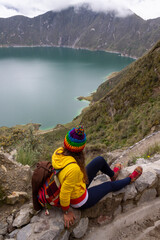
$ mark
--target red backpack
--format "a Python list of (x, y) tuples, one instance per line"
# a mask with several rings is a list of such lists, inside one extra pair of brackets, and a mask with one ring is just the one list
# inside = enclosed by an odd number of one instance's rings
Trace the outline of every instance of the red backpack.
[(54, 168), (53, 172), (50, 177), (48, 177), (42, 187), (39, 189), (38, 194), (38, 200), (42, 207), (48, 208), (48, 205), (55, 206), (59, 206), (59, 195), (61, 186), (57, 174), (63, 169), (55, 170)]
[(59, 195), (61, 186), (58, 178), (58, 173), (62, 170), (68, 165), (72, 163), (77, 163), (75, 162), (71, 162), (67, 164), (67, 165), (60, 169), (54, 169), (51, 164), (50, 162), (44, 161), (37, 164), (37, 167), (34, 172), (32, 178), (32, 189), (33, 201), (33, 205), (35, 210), (39, 210), (43, 208), (42, 207), (48, 208), (48, 205), (53, 206), (59, 206)]
[(32, 194), (33, 206), (36, 211), (37, 211), (43, 208), (42, 207), (39, 202), (38, 199), (38, 192), (39, 190), (43, 185), (48, 177), (50, 177), (53, 172), (53, 168), (51, 162), (47, 161), (42, 161), (37, 163), (36, 168), (33, 173), (32, 178)]

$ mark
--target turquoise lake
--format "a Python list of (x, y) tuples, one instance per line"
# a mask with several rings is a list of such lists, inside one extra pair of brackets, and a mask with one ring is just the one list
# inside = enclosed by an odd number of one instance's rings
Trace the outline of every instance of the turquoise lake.
[(95, 91), (100, 84), (105, 81), (107, 76), (113, 72), (119, 71), (135, 60), (134, 59), (120, 56), (121, 55), (99, 51), (78, 50), (66, 48), (36, 47), (34, 48), (0, 48), (0, 126), (6, 126), (10, 127), (18, 124), (37, 123), (41, 123), (41, 129), (46, 129), (51, 128), (59, 124), (63, 124), (72, 121), (72, 119), (78, 115), (84, 107), (88, 106), (88, 102), (84, 101), (78, 101), (77, 96), (87, 96), (94, 91)]

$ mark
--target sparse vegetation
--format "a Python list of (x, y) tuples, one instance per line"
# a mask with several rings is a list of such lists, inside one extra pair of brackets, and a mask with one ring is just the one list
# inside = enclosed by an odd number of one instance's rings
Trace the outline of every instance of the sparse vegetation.
[(0, 147), (3, 147), (5, 149), (9, 148), (13, 148), (18, 145), (26, 139), (30, 138), (30, 134), (32, 130), (33, 133), (39, 126), (39, 124), (29, 124), (25, 125), (18, 125), (10, 128), (8, 127), (0, 127)]
[(160, 153), (160, 144), (156, 144), (158, 143), (155, 144), (147, 149), (143, 156), (141, 157), (145, 158), (149, 158), (153, 156), (154, 154), (159, 153)]
[(28, 165), (32, 166), (37, 162), (39, 161), (41, 154), (42, 149), (41, 148), (41, 144), (39, 138), (35, 135), (32, 127), (30, 127), (28, 131), (28, 134), (24, 140), (20, 145), (18, 150), (16, 160), (24, 165)]
[(131, 161), (129, 161), (133, 164), (137, 164), (136, 163), (139, 158), (149, 159), (155, 155), (156, 154), (160, 154), (160, 144), (156, 143), (151, 146), (149, 146), (147, 150), (144, 150), (146, 151), (142, 154), (136, 155), (131, 156)]

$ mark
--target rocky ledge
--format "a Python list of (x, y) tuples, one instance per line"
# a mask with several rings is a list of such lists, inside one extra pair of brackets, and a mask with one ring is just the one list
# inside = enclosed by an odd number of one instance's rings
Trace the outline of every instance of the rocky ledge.
[[(45, 216), (44, 211), (36, 212), (35, 214), (30, 198), (28, 202), (27, 196), (31, 195), (27, 192), (30, 187), (29, 181), (26, 189), (26, 181), (21, 181), (21, 184), (24, 184), (24, 192), (18, 191), (17, 186), (13, 184), (12, 191), (7, 184), (8, 188), (6, 192), (2, 185), (1, 187), (4, 193), (5, 199), (3, 199), (4, 205), (1, 206), (1, 212), (3, 216), (0, 222), (0, 240), (6, 239), (29, 240), (51, 240), (83, 239), (87, 235), (91, 227), (105, 224), (105, 228), (109, 224), (115, 224), (117, 217), (132, 211), (132, 216), (129, 221), (131, 223), (135, 221), (134, 216), (137, 208), (142, 209), (148, 204), (150, 204), (147, 211), (151, 213), (152, 211), (152, 207), (151, 203), (159, 200), (160, 192), (160, 155), (158, 160), (151, 163), (141, 158), (137, 164), (143, 166), (143, 174), (136, 182), (129, 185), (120, 191), (108, 194), (95, 206), (89, 209), (82, 211), (78, 210), (74, 210), (76, 217), (76, 223), (69, 229), (64, 228), (63, 217), (61, 210), (57, 208), (51, 208), (49, 216)], [(18, 179), (13, 178), (14, 170), (21, 169), (21, 174), (27, 172), (26, 180), (30, 174), (27, 166), (27, 170), (22, 166), (18, 165), (12, 160), (6, 159), (1, 152), (0, 157), (0, 174), (3, 175), (3, 183), (12, 179), (12, 183)], [(109, 180), (107, 176), (103, 174), (99, 174), (93, 181), (91, 186), (96, 185)], [(133, 171), (136, 165), (124, 168), (123, 168), (119, 177), (120, 178), (126, 177), (130, 173)], [(11, 211), (8, 211), (8, 215), (3, 215), (6, 206), (12, 206)], [(16, 201), (4, 201), (10, 198), (16, 198)], [(158, 203), (156, 212), (160, 213), (160, 206)], [(156, 215), (156, 220), (160, 220), (160, 215)], [(92, 238), (85, 238), (88, 239), (94, 239)], [(20, 186), (22, 190), (22, 185), (20, 185)]]

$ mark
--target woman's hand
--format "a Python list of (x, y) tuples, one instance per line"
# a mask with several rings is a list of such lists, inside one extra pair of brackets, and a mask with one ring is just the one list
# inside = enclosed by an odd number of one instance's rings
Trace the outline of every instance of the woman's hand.
[(73, 212), (71, 211), (67, 211), (69, 212), (64, 213), (64, 223), (65, 227), (69, 228), (72, 224), (73, 225), (76, 218)]

